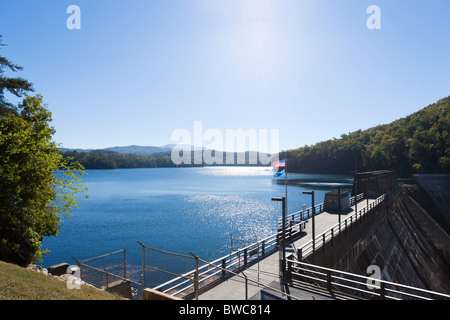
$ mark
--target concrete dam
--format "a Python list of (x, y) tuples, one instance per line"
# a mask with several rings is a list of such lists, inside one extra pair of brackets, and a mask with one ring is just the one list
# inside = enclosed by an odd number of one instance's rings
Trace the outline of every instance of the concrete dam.
[(354, 188), (348, 204), (341, 201), (343, 195), (334, 191), (326, 195), (324, 203), (309, 208), (287, 215), (284, 209), (278, 232), (273, 235), (211, 262), (195, 257), (198, 265), (196, 269), (155, 287), (144, 290), (144, 299), (184, 299), (213, 300), (217, 299), (260, 300), (274, 299), (300, 300), (421, 299), (450, 299), (450, 226), (446, 202), (450, 199), (450, 176), (431, 177), (415, 176), (411, 183), (399, 185), (396, 175), (391, 171), (364, 172), (355, 176)]
[[(369, 216), (366, 221), (362, 221), (360, 225), (356, 224), (353, 231), (344, 236), (331, 247), (330, 243), (324, 244), (329, 247), (325, 254), (319, 248), (316, 253), (315, 264), (335, 269), (362, 275), (366, 274), (368, 266), (378, 266), (381, 272), (381, 279), (410, 286), (443, 293), (450, 294), (450, 237), (444, 230), (423, 208), (413, 197), (413, 194), (409, 191), (412, 186), (404, 186), (392, 194), (383, 204), (376, 209), (375, 214)], [(310, 261), (310, 256), (305, 258)]]
[[(298, 300), (441, 299), (450, 300), (450, 175), (418, 175), (400, 185), (394, 171), (375, 171), (356, 174), (350, 199), (347, 191), (332, 191), (325, 194), (324, 203), (314, 204), (314, 191), (304, 193), (311, 194), (312, 206), (293, 213), (286, 212), (285, 198), (271, 198), (281, 204), (282, 214), (275, 233), (253, 242), (213, 261), (207, 261), (198, 256), (164, 251), (138, 242), (142, 247), (142, 283), (128, 278), (126, 268), (126, 249), (82, 261), (77, 260), (84, 281), (90, 269), (106, 274), (106, 288), (110, 291), (118, 289), (120, 295), (131, 297), (131, 285), (141, 287), (143, 300), (231, 300)], [(154, 252), (184, 260), (189, 259), (195, 263), (195, 269), (181, 274), (163, 270), (151, 259), (146, 259), (146, 252)], [(124, 255), (123, 272), (119, 274), (90, 266), (85, 262), (115, 254)], [(175, 278), (151, 288), (146, 286), (145, 270), (170, 274)], [(109, 283), (107, 279), (114, 279), (118, 283)]]
[[(378, 171), (356, 174), (352, 196), (343, 203), (343, 194), (333, 191), (325, 195), (324, 203), (314, 205), (314, 191), (312, 191), (312, 207), (287, 215), (284, 198), (280, 198), (283, 213), (276, 233), (213, 261), (206, 261), (192, 254), (183, 258), (195, 260), (196, 269), (189, 271), (153, 288), (146, 287), (144, 278), (142, 284), (143, 300), (177, 299), (192, 300), (271, 300), (275, 299), (290, 300), (431, 299), (450, 299), (450, 228), (447, 203), (450, 198), (450, 176), (415, 176), (413, 181), (400, 185), (393, 171)], [(144, 257), (145, 250), (158, 251), (169, 255), (182, 256), (181, 254), (166, 252), (142, 244)], [(161, 272), (168, 272), (150, 265), (143, 259), (142, 270), (149, 269)]]

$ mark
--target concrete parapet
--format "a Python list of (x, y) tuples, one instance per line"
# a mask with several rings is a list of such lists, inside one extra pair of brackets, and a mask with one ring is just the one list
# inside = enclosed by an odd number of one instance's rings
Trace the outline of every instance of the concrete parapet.
[(67, 263), (61, 263), (59, 264), (58, 264), (51, 266), (47, 269), (50, 274), (54, 276), (60, 276), (67, 273), (68, 267), (71, 266)]
[[(450, 238), (420, 206), (402, 189), (400, 189), (377, 207), (374, 212), (368, 215), (360, 222), (356, 222), (353, 227), (335, 238), (333, 242), (329, 241), (325, 244), (326, 248), (320, 247), (316, 248), (315, 264), (326, 267), (345, 271), (366, 276), (367, 268), (371, 265), (376, 265), (381, 269), (381, 279), (410, 286), (443, 293), (450, 293)], [(310, 260), (310, 256), (305, 258)]]
[(143, 292), (143, 300), (182, 300), (182, 299), (172, 296), (159, 291), (148, 288), (145, 288)]
[(128, 280), (118, 280), (113, 282), (109, 283), (107, 287), (102, 287), (104, 290), (128, 299), (132, 299), (131, 282)]

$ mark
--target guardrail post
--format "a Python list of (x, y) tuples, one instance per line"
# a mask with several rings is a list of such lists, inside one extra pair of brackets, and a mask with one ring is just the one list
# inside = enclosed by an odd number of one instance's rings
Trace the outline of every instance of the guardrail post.
[(124, 277), (126, 280), (127, 276), (126, 263), (126, 248), (124, 248)]
[(245, 248), (244, 251), (244, 267), (247, 263), (247, 248)]
[(142, 290), (145, 290), (145, 246), (141, 244), (142, 246), (143, 252), (143, 256), (142, 273)]
[(288, 279), (292, 279), (292, 261), (288, 261), (287, 270), (287, 277)]
[(331, 271), (328, 270), (326, 274), (327, 276), (327, 290), (331, 292), (332, 291), (331, 278)]
[(331, 245), (334, 246), (334, 228), (332, 228), (331, 231)]
[(261, 253), (263, 257), (265, 253), (265, 240), (262, 241), (262, 244)]
[(323, 248), (323, 254), (327, 253), (326, 252), (326, 247), (325, 236), (325, 232), (322, 236)]
[(194, 257), (195, 261), (196, 268), (194, 274), (194, 284), (195, 300), (198, 300), (199, 290), (199, 278), (198, 263), (199, 259), (198, 256), (193, 255), (195, 254), (189, 253)]
[(245, 279), (245, 300), (248, 300), (248, 279), (244, 272), (241, 272), (243, 275)]
[(302, 252), (302, 248), (298, 248), (300, 249), (297, 249), (297, 259), (300, 263), (303, 259)]
[(106, 289), (108, 289), (109, 285), (108, 272), (106, 268), (104, 268), (106, 275)]
[(347, 218), (345, 221), (345, 235), (347, 235)]
[(72, 258), (76, 261), (78, 266), (78, 270), (80, 271), (80, 278), (82, 281), (83, 277), (82, 272), (81, 265), (80, 261), (76, 259), (76, 258), (72, 256)]
[(381, 282), (380, 285), (380, 298), (383, 300), (385, 300), (385, 286), (384, 282)]
[(224, 257), (222, 260), (222, 277), (225, 277), (226, 275), (226, 270), (225, 272), (226, 266), (226, 260)]
[(241, 259), (240, 250), (237, 251), (238, 263), (238, 268), (242, 267), (241, 266)]

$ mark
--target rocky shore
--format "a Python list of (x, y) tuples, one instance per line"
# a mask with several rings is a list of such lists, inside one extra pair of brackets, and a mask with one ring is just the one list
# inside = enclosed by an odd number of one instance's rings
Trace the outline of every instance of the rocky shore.
[(31, 264), (27, 266), (27, 269), (40, 273), (44, 275), (50, 276), (61, 281), (72, 284), (73, 285), (85, 285), (93, 287), (92, 285), (83, 281), (79, 278), (75, 276), (72, 274), (65, 273), (61, 274), (53, 274), (47, 269), (35, 264)]

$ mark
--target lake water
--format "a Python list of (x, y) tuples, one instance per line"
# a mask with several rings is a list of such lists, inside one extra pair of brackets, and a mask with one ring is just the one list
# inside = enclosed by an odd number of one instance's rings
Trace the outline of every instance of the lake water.
[[(80, 208), (72, 212), (73, 216), (62, 221), (61, 230), (57, 237), (44, 238), (43, 247), (51, 251), (44, 259), (42, 263), (44, 267), (63, 262), (76, 264), (72, 257), (82, 260), (127, 248), (127, 270), (140, 270), (142, 263), (142, 249), (137, 241), (154, 248), (187, 255), (191, 252), (203, 259), (210, 261), (231, 253), (231, 245), (230, 236), (255, 242), (276, 232), (277, 221), (281, 216), (281, 203), (271, 201), (272, 197), (285, 197), (285, 188), (284, 179), (278, 180), (274, 179), (272, 169), (267, 167), (203, 167), (194, 168), (119, 169), (115, 170), (86, 170), (87, 174), (83, 178), (83, 182), (89, 189), (89, 198), (81, 199)], [(311, 207), (311, 196), (302, 195), (302, 191), (316, 190), (315, 203), (322, 203), (326, 192), (331, 191), (338, 183), (345, 188), (349, 188), (347, 176), (301, 174), (289, 174), (288, 195), (288, 214), (302, 209), (303, 204)], [(146, 255), (146, 264), (163, 268), (170, 266), (171, 272), (183, 272), (193, 269), (189, 265), (171, 260), (163, 255)], [(154, 276), (149, 282), (160, 283), (164, 277)]]

